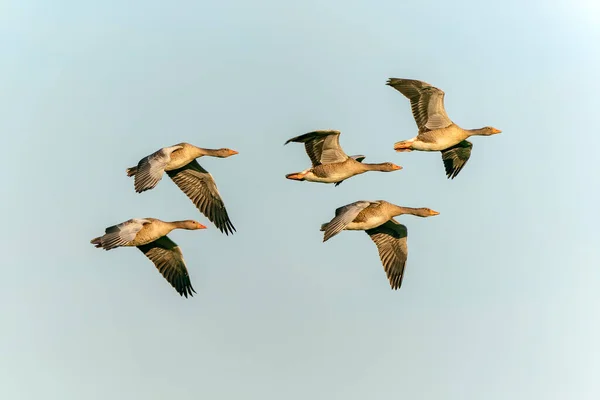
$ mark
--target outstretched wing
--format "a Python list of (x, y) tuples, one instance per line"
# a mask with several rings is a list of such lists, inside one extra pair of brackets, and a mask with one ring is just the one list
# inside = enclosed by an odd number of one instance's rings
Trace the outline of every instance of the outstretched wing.
[(356, 201), (358, 202), (351, 203), (335, 210), (335, 216), (326, 226), (325, 225), (323, 243), (340, 232), (357, 217), (359, 213), (369, 206), (374, 203), (370, 201)]
[(450, 179), (454, 179), (466, 164), (471, 155), (471, 151), (473, 146), (471, 142), (465, 140), (441, 152), (447, 177)]
[(402, 283), (408, 253), (407, 244), (407, 227), (392, 219), (387, 222), (375, 228), (365, 231), (377, 246), (380, 258), (392, 289), (396, 290), (400, 288)]
[(220, 231), (226, 234), (232, 233), (236, 230), (229, 218), (223, 201), (217, 189), (216, 183), (210, 173), (200, 166), (195, 159), (183, 167), (172, 171), (166, 172), (173, 181), (208, 219), (215, 224)]
[(162, 178), (165, 168), (170, 161), (172, 152), (183, 147), (178, 145), (175, 146), (163, 148), (140, 160), (137, 166), (134, 179), (134, 183), (135, 191), (139, 193), (154, 188)]
[(288, 140), (285, 144), (292, 142), (304, 143), (306, 152), (311, 160), (313, 167), (323, 164), (337, 163), (345, 161), (348, 157), (342, 149), (339, 143), (339, 139), (340, 131), (332, 130), (320, 130), (307, 133)]
[(106, 250), (110, 250), (117, 247), (125, 245), (134, 240), (137, 234), (145, 224), (151, 223), (150, 220), (134, 218), (113, 226), (107, 227), (103, 236), (93, 239), (91, 243)]
[(138, 247), (155, 265), (158, 270), (163, 276), (175, 289), (180, 295), (185, 297), (192, 296), (195, 291), (192, 286), (182, 253), (178, 245), (166, 236), (164, 236), (152, 242)]
[(410, 100), (413, 116), (419, 129), (419, 133), (443, 128), (453, 124), (446, 112), (444, 105), (444, 99), (445, 93), (441, 90), (427, 83), (422, 81), (406, 79), (390, 78), (386, 84), (394, 88), (400, 92)]

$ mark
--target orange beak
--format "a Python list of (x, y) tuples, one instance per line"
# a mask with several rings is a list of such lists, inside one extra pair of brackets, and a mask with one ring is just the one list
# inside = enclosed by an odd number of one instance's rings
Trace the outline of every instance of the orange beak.
[(198, 224), (198, 229), (207, 229), (207, 228), (206, 226), (199, 223)]
[(300, 181), (304, 179), (304, 174), (300, 173), (292, 173), (286, 175), (286, 178), (292, 180), (298, 180)]
[(501, 130), (494, 128), (493, 129), (493, 134), (497, 134), (502, 132)]
[(412, 142), (410, 141), (399, 141), (401, 142), (396, 142), (394, 145), (394, 150), (401, 152), (411, 151)]
[(440, 213), (436, 211), (432, 210), (430, 210), (430, 215), (432, 216), (439, 215)]
[(230, 154), (233, 155), (240, 154), (238, 152), (234, 150), (230, 150)]
[(393, 168), (393, 170), (400, 170), (404, 167), (398, 165), (394, 165)]

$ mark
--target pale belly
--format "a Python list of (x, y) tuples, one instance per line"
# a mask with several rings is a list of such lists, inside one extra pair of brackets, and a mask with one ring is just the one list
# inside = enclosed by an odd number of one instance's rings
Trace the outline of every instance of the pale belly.
[(413, 150), (424, 151), (440, 151), (445, 150), (459, 143), (468, 137), (468, 133), (454, 124), (446, 128), (421, 133), (412, 139), (411, 147)]
[(412, 144), (412, 149), (419, 151), (440, 151), (445, 150), (461, 142), (463, 139), (459, 138), (449, 137), (440, 137), (437, 141), (433, 143), (420, 141), (421, 140), (415, 140)]
[(331, 183), (338, 182), (350, 178), (356, 174), (351, 172), (345, 171), (336, 172), (338, 171), (332, 173), (325, 177), (321, 177), (316, 175), (312, 172), (308, 173), (305, 177), (305, 180), (312, 182)]
[(346, 226), (345, 230), (367, 230), (375, 228), (387, 222), (389, 218), (382, 216), (375, 217), (369, 218), (369, 220), (365, 222), (355, 223), (357, 222), (352, 222)]

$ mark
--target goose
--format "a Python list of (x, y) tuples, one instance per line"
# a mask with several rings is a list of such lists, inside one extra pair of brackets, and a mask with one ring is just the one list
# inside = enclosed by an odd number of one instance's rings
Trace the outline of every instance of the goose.
[(324, 232), (323, 242), (327, 241), (343, 230), (362, 230), (366, 232), (377, 247), (382, 264), (386, 273), (392, 290), (396, 290), (401, 287), (408, 253), (407, 242), (407, 227), (397, 222), (393, 217), (406, 214), (422, 217), (439, 215), (440, 213), (429, 208), (419, 208), (401, 207), (383, 200), (369, 201), (361, 200), (336, 209), (334, 218), (328, 223), (322, 224), (320, 231)]
[(340, 131), (334, 130), (318, 130), (301, 135), (287, 140), (284, 145), (291, 142), (304, 143), (306, 151), (312, 163), (312, 167), (300, 172), (287, 174), (286, 178), (292, 180), (328, 183), (333, 183), (337, 186), (350, 177), (361, 174), (368, 171), (376, 171), (389, 172), (402, 169), (402, 167), (389, 162), (376, 164), (361, 163), (365, 159), (364, 155), (347, 156), (341, 148), (339, 142)]
[(224, 204), (212, 175), (199, 164), (196, 159), (203, 156), (209, 156), (221, 158), (226, 158), (239, 153), (237, 151), (226, 148), (216, 149), (206, 149), (197, 147), (188, 143), (181, 143), (176, 145), (163, 148), (140, 160), (136, 167), (127, 168), (126, 172), (128, 177), (134, 177), (134, 187), (136, 192), (140, 193), (154, 188), (162, 178), (165, 171), (171, 179), (186, 195), (198, 209), (203, 214), (223, 233), (228, 235), (236, 230), (230, 220)]
[(168, 222), (153, 218), (133, 218), (119, 224), (106, 228), (104, 235), (93, 239), (89, 242), (97, 248), (102, 248), (107, 251), (118, 247), (137, 247), (151, 260), (162, 275), (175, 289), (182, 296), (192, 296), (195, 291), (192, 286), (181, 250), (177, 244), (165, 235), (176, 229), (183, 229), (190, 230), (207, 229), (204, 225), (192, 220), (188, 220)]
[(428, 83), (422, 81), (407, 79), (389, 78), (386, 84), (397, 90), (410, 100), (413, 115), (418, 128), (418, 135), (410, 139), (396, 142), (393, 148), (398, 152), (409, 152), (413, 150), (422, 151), (441, 151), (447, 179), (454, 179), (463, 168), (470, 157), (473, 144), (466, 139), (472, 136), (491, 136), (502, 132), (501, 130), (488, 126), (478, 129), (463, 129), (450, 120), (444, 106), (444, 92)]

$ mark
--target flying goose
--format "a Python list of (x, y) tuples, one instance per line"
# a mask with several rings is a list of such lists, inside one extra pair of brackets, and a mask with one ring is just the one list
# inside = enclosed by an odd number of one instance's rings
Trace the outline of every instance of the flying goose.
[(501, 130), (489, 126), (479, 129), (466, 130), (453, 123), (449, 118), (444, 107), (444, 92), (428, 83), (417, 80), (390, 78), (386, 84), (396, 89), (410, 100), (413, 115), (418, 128), (418, 135), (412, 139), (396, 142), (393, 148), (399, 152), (409, 152), (413, 150), (422, 151), (441, 151), (447, 178), (454, 179), (465, 165), (470, 156), (473, 145), (466, 139), (472, 136), (488, 136), (501, 133)]
[(438, 215), (439, 212), (426, 208), (419, 208), (401, 207), (383, 200), (371, 201), (362, 200), (346, 205), (335, 210), (335, 217), (328, 223), (322, 224), (320, 230), (324, 232), (323, 243), (344, 230), (362, 230), (366, 232), (377, 246), (381, 261), (392, 289), (396, 290), (401, 287), (408, 253), (407, 244), (407, 228), (396, 221), (393, 217), (405, 214), (426, 217)]
[(333, 183), (337, 186), (346, 179), (359, 174), (369, 171), (375, 171), (390, 172), (403, 168), (390, 162), (375, 164), (362, 163), (365, 157), (364, 155), (347, 156), (341, 148), (339, 142), (340, 131), (334, 130), (320, 130), (311, 132), (289, 139), (284, 145), (291, 142), (304, 143), (306, 151), (312, 163), (312, 167), (300, 172), (287, 174), (285, 178), (293, 180), (327, 183)]
[(165, 235), (176, 229), (184, 229), (189, 230), (206, 229), (206, 227), (198, 222), (190, 220), (167, 222), (152, 218), (133, 218), (122, 223), (106, 228), (104, 235), (90, 240), (98, 248), (102, 248), (107, 251), (118, 247), (137, 247), (152, 261), (163, 276), (175, 289), (182, 296), (192, 296), (195, 291), (192, 286), (181, 250), (178, 245)]
[(134, 187), (136, 192), (140, 193), (155, 187), (162, 178), (164, 171), (205, 216), (223, 233), (227, 235), (234, 232), (235, 228), (231, 222), (224, 204), (212, 175), (201, 166), (195, 159), (204, 156), (209, 156), (221, 158), (226, 158), (239, 153), (237, 151), (226, 148), (218, 149), (203, 149), (187, 143), (182, 143), (169, 147), (163, 148), (140, 160), (136, 167), (126, 168), (127, 176), (134, 176)]

